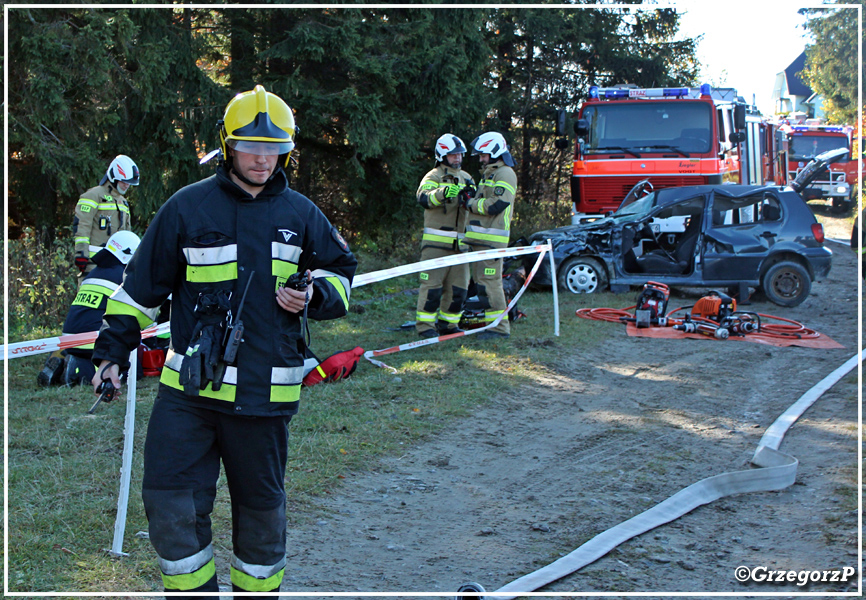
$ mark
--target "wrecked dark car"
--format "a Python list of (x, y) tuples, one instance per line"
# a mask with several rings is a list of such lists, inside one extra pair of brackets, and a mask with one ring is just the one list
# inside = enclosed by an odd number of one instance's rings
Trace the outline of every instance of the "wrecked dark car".
[[(810, 293), (812, 282), (826, 278), (831, 266), (832, 252), (823, 246), (823, 229), (799, 193), (835, 156), (825, 152), (789, 187), (742, 185), (710, 185), (653, 190), (646, 180), (639, 183), (627, 196), (616, 212), (594, 222), (538, 232), (530, 237), (530, 244), (540, 244), (551, 239), (559, 288), (574, 293), (592, 293), (608, 288), (618, 293), (651, 281), (677, 286), (726, 288), (740, 298), (748, 298), (748, 286), (760, 289), (770, 301), (783, 306), (798, 306)], [(538, 285), (552, 285), (549, 264), (545, 259), (534, 280)]]

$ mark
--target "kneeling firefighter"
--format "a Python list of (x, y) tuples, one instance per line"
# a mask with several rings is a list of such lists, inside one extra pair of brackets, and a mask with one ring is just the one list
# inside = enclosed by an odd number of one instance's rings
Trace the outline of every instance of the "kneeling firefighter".
[[(421, 260), (428, 260), (458, 254), (468, 249), (463, 243), (466, 213), (459, 198), (471, 196), (475, 192), (474, 183), (471, 176), (461, 169), (462, 159), (467, 149), (461, 139), (447, 132), (437, 140), (434, 149), (436, 167), (427, 173), (422, 180), (416, 193), (417, 202), (424, 208), (424, 228), (422, 237)], [(428, 338), (461, 331), (458, 327), (469, 281), (469, 264), (460, 264), (452, 266), (429, 270), (418, 274), (421, 281), (416, 316), (416, 331), (421, 338)]]
[(282, 99), (258, 86), (233, 98), (226, 107), (220, 131), (222, 158), (214, 175), (177, 191), (159, 210), (128, 267), (123, 284), (110, 299), (93, 357), (99, 368), (93, 380), (95, 390), (106, 378), (119, 387), (118, 370), (127, 364), (129, 351), (138, 345), (140, 328), (152, 321), (164, 300), (171, 294), (171, 342), (149, 422), (144, 452), (143, 501), (166, 592), (219, 592), (212, 542), (211, 519), (222, 461), (231, 500), (232, 517), (230, 579), (234, 592), (278, 592), (286, 567), (286, 498), (284, 482), (288, 451), (288, 424), (298, 409), (305, 354), (303, 318), (330, 319), (346, 316), (356, 260), (338, 231), (308, 198), (289, 188), (285, 171), (294, 145), (295, 123), (292, 111)]

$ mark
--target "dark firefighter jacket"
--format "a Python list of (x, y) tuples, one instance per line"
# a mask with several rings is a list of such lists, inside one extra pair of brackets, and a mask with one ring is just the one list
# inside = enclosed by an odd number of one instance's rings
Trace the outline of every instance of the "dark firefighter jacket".
[(505, 165), (504, 161), (500, 160), (486, 165), (482, 171), (482, 178), (479, 184), (476, 196), (467, 203), (470, 214), (467, 218), (465, 241), (476, 249), (507, 247), (510, 239), (510, 227), (517, 186), (517, 178), (513, 169)]
[(458, 248), (458, 244), (463, 240), (466, 214), (455, 197), (446, 202), (445, 189), (449, 184), (455, 184), (461, 187), (468, 185), (475, 186), (472, 177), (465, 171), (448, 167), (441, 162), (437, 167), (428, 172), (422, 180), (416, 193), (417, 202), (425, 209), (422, 247), (433, 247), (456, 250), (463, 250), (467, 248)]
[(125, 230), (131, 230), (130, 221), (130, 212), (128, 202), (112, 183), (107, 183), (88, 190), (81, 195), (75, 207), (73, 225), (73, 230), (75, 249), (75, 254), (90, 258), (102, 248), (113, 233)]
[[(62, 330), (64, 334), (73, 334), (94, 332), (100, 329), (109, 296), (119, 287), (122, 281), (125, 266), (107, 250), (103, 249), (93, 257), (96, 266), (82, 281), (67, 314)], [(68, 354), (89, 358), (91, 354), (92, 344), (83, 347), (67, 349)]]
[[(308, 198), (288, 188), (286, 176), (280, 169), (255, 198), (233, 183), (222, 165), (214, 176), (181, 189), (164, 204), (147, 230), (126, 271), (124, 282), (108, 303), (102, 328), (94, 350), (94, 363), (107, 359), (126, 367), (129, 352), (139, 344), (140, 330), (156, 318), (160, 305), (172, 293), (171, 344), (159, 382), (175, 391), (171, 394), (194, 404), (233, 414), (251, 416), (290, 415), (296, 413), (303, 374), (303, 337), (300, 316), (280, 309), (275, 297), (277, 288), (300, 267), (312, 270), (315, 291), (308, 308), (308, 317), (319, 320), (338, 318), (347, 314), (350, 289), (357, 262), (337, 230)], [(231, 290), (231, 314), (237, 315), (243, 291), (254, 272), (240, 318), (245, 328), (235, 366), (228, 366), (221, 389), (213, 390), (211, 383), (196, 396), (185, 394), (178, 380), (182, 356), (188, 351), (196, 321), (193, 311), (200, 293)]]

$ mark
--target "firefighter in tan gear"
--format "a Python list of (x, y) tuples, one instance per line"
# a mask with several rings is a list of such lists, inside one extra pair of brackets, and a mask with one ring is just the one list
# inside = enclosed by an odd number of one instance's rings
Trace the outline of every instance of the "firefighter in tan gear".
[[(453, 134), (446, 133), (437, 140), (434, 150), (437, 165), (423, 177), (416, 194), (417, 202), (425, 209), (422, 241), (421, 260), (427, 260), (458, 254), (466, 250), (463, 240), (466, 211), (462, 208), (460, 198), (474, 192), (474, 183), (471, 176), (460, 168), (466, 149), (462, 140)], [(466, 263), (422, 272), (416, 316), (416, 332), (423, 338), (459, 332), (459, 323), (468, 288), (469, 268)]]
[(114, 233), (131, 230), (129, 205), (124, 195), (130, 187), (139, 185), (139, 168), (128, 156), (118, 155), (110, 164), (99, 185), (84, 192), (80, 197), (75, 207), (73, 223), (74, 248), (74, 263), (82, 278), (97, 265), (90, 259), (105, 246), (108, 240)]
[[(466, 207), (468, 211), (466, 226), (465, 241), (473, 252), (507, 247), (510, 239), (510, 226), (517, 187), (517, 178), (513, 168), (514, 162), (503, 136), (495, 132), (486, 132), (471, 142), (471, 154), (479, 156), (482, 177), (475, 196), (467, 201)], [(502, 258), (472, 262), (472, 276), (477, 288), (477, 295), (485, 310), (485, 325), (490, 324), (507, 310), (502, 284)], [(510, 334), (510, 325), (507, 314), (496, 327), (478, 334), (477, 339), (507, 338)]]

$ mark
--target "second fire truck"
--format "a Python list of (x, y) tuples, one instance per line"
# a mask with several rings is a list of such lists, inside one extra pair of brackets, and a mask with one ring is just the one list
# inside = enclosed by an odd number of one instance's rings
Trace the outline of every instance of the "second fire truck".
[(848, 154), (837, 162), (832, 164), (827, 172), (802, 192), (803, 197), (808, 200), (831, 200), (833, 211), (844, 212), (850, 209), (856, 196), (858, 187), (857, 162), (851, 155), (851, 140), (853, 128), (844, 126), (833, 126), (821, 125), (809, 119), (804, 125), (783, 126), (782, 130), (787, 134), (788, 144), (788, 164), (789, 176), (792, 181), (811, 159), (824, 152), (838, 148), (848, 149)]
[(698, 88), (640, 88), (625, 86), (607, 88), (591, 87), (588, 98), (581, 107), (575, 127), (577, 138), (571, 183), (574, 223), (591, 220), (617, 208), (631, 188), (646, 178), (654, 189), (680, 186), (727, 183), (784, 183), (785, 169), (776, 159), (777, 137), (772, 126), (738, 97), (735, 90), (728, 88), (714, 89), (705, 84)]

